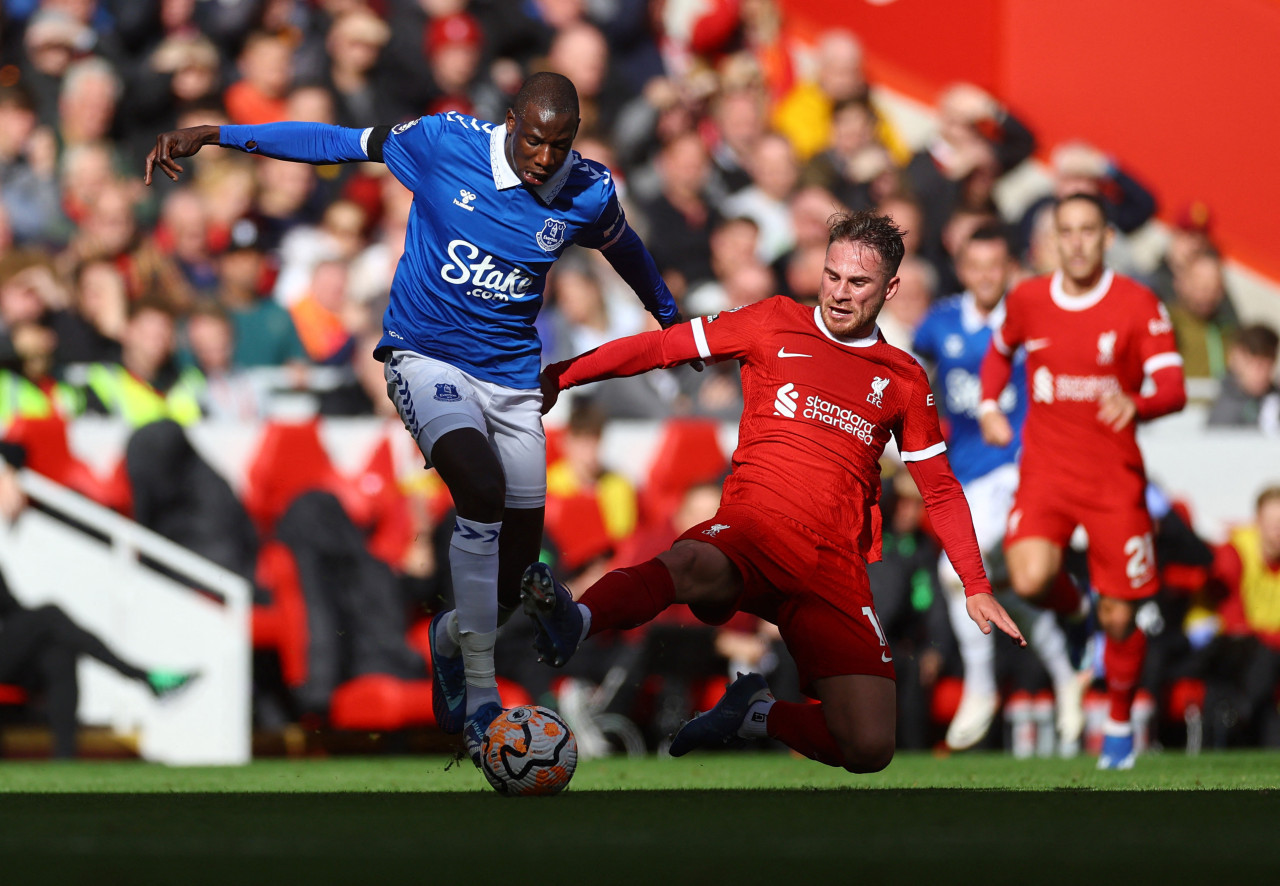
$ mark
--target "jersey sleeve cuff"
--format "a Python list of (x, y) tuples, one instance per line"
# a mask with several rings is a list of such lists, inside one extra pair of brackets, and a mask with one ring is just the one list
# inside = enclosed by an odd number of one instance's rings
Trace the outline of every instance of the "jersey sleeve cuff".
[(706, 337), (704, 325), (702, 317), (696, 317), (690, 322), (695, 344), (699, 357), (706, 360), (712, 356)]
[(900, 457), (903, 462), (919, 462), (933, 457), (946, 451), (946, 444), (944, 440), (922, 450), (914, 451), (900, 451)]

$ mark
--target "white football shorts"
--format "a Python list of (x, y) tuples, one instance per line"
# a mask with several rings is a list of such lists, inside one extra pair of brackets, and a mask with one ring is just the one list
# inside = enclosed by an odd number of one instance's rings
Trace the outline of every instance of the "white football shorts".
[(540, 413), (542, 399), (541, 390), (519, 390), (476, 379), (453, 365), (406, 350), (394, 350), (388, 355), (383, 367), (388, 393), (405, 426), (415, 440), (427, 466), (431, 467), (430, 453), (436, 441), (448, 432), (462, 428), (474, 428), (487, 437), (504, 470), (506, 482), (505, 506), (526, 510), (546, 505), (546, 440)]

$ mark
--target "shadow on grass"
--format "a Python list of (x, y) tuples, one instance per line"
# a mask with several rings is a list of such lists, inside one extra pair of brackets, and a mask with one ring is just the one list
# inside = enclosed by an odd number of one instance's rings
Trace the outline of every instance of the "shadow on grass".
[(1280, 799), (1271, 792), (1019, 792), (954, 790), (810, 791), (729, 791), (574, 792), (550, 799), (508, 799), (485, 793), (141, 794), (13, 794), (0, 801), (0, 866), (6, 883), (117, 883), (340, 882), (379, 885), (390, 876), (416, 883), (641, 883), (701, 881), (716, 886), (833, 875), (845, 882), (866, 882), (866, 876), (912, 882), (923, 876), (958, 880), (1061, 882), (1092, 874), (1096, 884), (1127, 871), (1127, 883), (1163, 876), (1182, 882), (1230, 872), (1272, 875), (1280, 861), (1274, 833)]

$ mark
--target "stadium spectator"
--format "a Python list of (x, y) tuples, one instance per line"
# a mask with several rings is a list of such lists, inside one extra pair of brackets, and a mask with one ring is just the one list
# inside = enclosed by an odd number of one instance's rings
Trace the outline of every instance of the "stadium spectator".
[(1187, 379), (1221, 379), (1226, 372), (1227, 345), (1235, 324), (1226, 292), (1221, 259), (1216, 254), (1207, 252), (1192, 258), (1185, 269), (1174, 278), (1175, 300), (1168, 312), (1173, 325), (1179, 352), (1182, 356)]
[(491, 81), (479, 76), (483, 50), (484, 35), (478, 22), (468, 13), (460, 11), (451, 14), (432, 18), (426, 26), (423, 40), (431, 77), (439, 94), (426, 105), (427, 113), (441, 113), (451, 110), (489, 120), (499, 119), (508, 100)]
[(717, 201), (752, 185), (753, 178), (749, 168), (757, 145), (767, 132), (767, 99), (757, 77), (732, 88), (722, 87), (711, 100), (709, 122), (714, 126), (715, 138), (711, 150), (712, 174), (711, 191)]
[(834, 218), (818, 312), (778, 297), (717, 318), (620, 340), (543, 371), (547, 406), (559, 390), (602, 378), (700, 359), (733, 358), (742, 363), (746, 405), (731, 473), (716, 517), (685, 531), (669, 550), (641, 565), (611, 572), (584, 593), (579, 604), (540, 562), (527, 568), (522, 584), (526, 610), (539, 625), (538, 651), (553, 665), (563, 665), (585, 637), (603, 630), (643, 625), (674, 603), (688, 603), (699, 618), (714, 624), (741, 610), (776, 623), (800, 670), (802, 688), (821, 704), (776, 703), (762, 675), (741, 675), (712, 710), (690, 721), (671, 741), (672, 755), (769, 735), (812, 759), (858, 772), (882, 770), (893, 758), (896, 711), (892, 656), (872, 603), (864, 563), (880, 558), (879, 522), (872, 513), (879, 495), (879, 457), (891, 436), (929, 507), (935, 528), (965, 581), (971, 616), (983, 626), (990, 621), (1025, 646), (1018, 629), (991, 595), (962, 493), (948, 465), (927, 379), (913, 359), (884, 343), (875, 325), (879, 309), (895, 295), (902, 242), (899, 230), (886, 217), (863, 213)]
[(390, 30), (387, 24), (367, 7), (356, 6), (335, 16), (329, 28), (326, 40), (328, 67), (325, 73), (325, 83), (333, 99), (334, 115), (332, 122), (344, 126), (367, 126), (373, 121), (390, 119), (391, 110), (381, 98), (389, 91), (376, 73), (380, 53), (390, 38)]
[[(1105, 251), (1113, 236), (1103, 201), (1095, 195), (1077, 194), (1060, 199), (1054, 211), (1062, 271), (1025, 282), (1007, 296), (1005, 318), (993, 337), (982, 366), (979, 417), (984, 439), (993, 446), (1007, 446), (1013, 439), (1012, 427), (998, 400), (1010, 378), (1015, 349), (1025, 346), (1032, 397), (1024, 428), (1019, 484), (1004, 544), (1012, 588), (1023, 597), (1065, 612), (1078, 604), (1078, 593), (1062, 570), (1064, 550), (1078, 524), (1089, 534), (1089, 579), (1098, 595), (1098, 622), (1106, 636), (1104, 662), (1110, 709), (1098, 768), (1131, 769), (1135, 756), (1131, 711), (1146, 648), (1146, 636), (1135, 622), (1137, 608), (1158, 586), (1151, 518), (1146, 506), (1144, 467), (1136, 439), (1135, 424), (1177, 411), (1187, 402), (1182, 369), (1167, 314), (1154, 294), (1105, 266)], [(1069, 455), (1088, 451), (1087, 460)]]
[(727, 309), (728, 302), (723, 281), (737, 268), (758, 264), (757, 245), (759, 230), (755, 221), (746, 217), (732, 217), (719, 220), (709, 234), (708, 243), (713, 277), (694, 287), (684, 298), (684, 307), (691, 316), (706, 316)]
[[(1100, 196), (1108, 210), (1108, 219), (1121, 234), (1131, 234), (1153, 217), (1157, 208), (1154, 196), (1113, 158), (1091, 145), (1081, 141), (1072, 141), (1055, 146), (1051, 156), (1052, 192), (1037, 199), (1024, 211), (1019, 227), (1022, 245), (1030, 242), (1032, 224), (1039, 212), (1059, 198), (1074, 193), (1090, 193)], [(1115, 262), (1114, 253), (1108, 260)]]
[(223, 101), (232, 123), (245, 125), (275, 122), (283, 119), (286, 109), (285, 100), (293, 79), (292, 50), (284, 36), (258, 30), (250, 35), (237, 57), (237, 68), (241, 79), (228, 86), (223, 95)]
[[(122, 657), (99, 638), (76, 623), (58, 606), (49, 604), (33, 608), (23, 606), (13, 594), (0, 570), (0, 682), (16, 682), (29, 688), (44, 690), (46, 712), (53, 735), (52, 755), (56, 758), (73, 759), (77, 754), (77, 713), (79, 694), (77, 663), (82, 656), (92, 657), (124, 677), (145, 686), (157, 700), (170, 697), (191, 683), (199, 675), (169, 669), (145, 668)], [(26, 505), (25, 496), (18, 484), (15, 470), (26, 460), (21, 448), (5, 442), (0, 448), (0, 513), (10, 523), (19, 518)]]
[(1212, 746), (1223, 747), (1243, 741), (1280, 746), (1280, 724), (1274, 697), (1280, 678), (1280, 485), (1265, 487), (1257, 496), (1254, 524), (1234, 529), (1228, 541), (1217, 550), (1213, 566), (1213, 580), (1224, 596), (1219, 611), (1223, 632), (1209, 648), (1206, 711), (1210, 718), (1209, 738)]
[(136, 428), (163, 418), (170, 418), (184, 425), (196, 422), (202, 415), (198, 397), (188, 379), (183, 379), (175, 361), (176, 344), (174, 315), (166, 304), (152, 299), (140, 299), (129, 306), (129, 317), (122, 334), (122, 349), (119, 363), (100, 362), (85, 367), (83, 378), (88, 412), (113, 416)]
[(927, 146), (913, 155), (904, 172), (912, 193), (922, 209), (922, 223), (919, 228), (920, 251), (936, 263), (942, 251), (941, 237), (944, 224), (956, 208), (964, 202), (966, 179), (975, 174), (999, 177), (1030, 156), (1035, 146), (1034, 138), (1028, 129), (993, 97), (973, 84), (961, 83), (950, 87), (941, 94), (936, 107), (937, 130)]
[(57, 169), (58, 148), (54, 129), (38, 125), (34, 103), (28, 91), (21, 82), (11, 85), (0, 85), (0, 194), (13, 241), (20, 243), (47, 241), (55, 236), (54, 227), (61, 218)]
[(136, 300), (144, 297), (165, 302), (173, 312), (183, 311), (194, 302), (194, 293), (178, 265), (158, 247), (153, 237), (145, 235), (138, 225), (136, 214), (137, 201), (131, 187), (119, 181), (109, 181), (90, 200), (73, 238), (56, 258), (56, 264), (64, 279), (74, 276), (76, 269), (88, 262), (107, 261), (122, 270), (130, 300)]
[(1227, 359), (1227, 374), (1223, 377), (1219, 390), (1210, 407), (1207, 422), (1209, 426), (1258, 428), (1270, 436), (1280, 435), (1280, 389), (1276, 382), (1276, 366), (1280, 341), (1275, 330), (1264, 324), (1252, 324), (1235, 331), (1228, 346)]
[(190, 189), (183, 189), (167, 196), (163, 202), (154, 238), (157, 248), (171, 258), (187, 282), (194, 296), (201, 301), (212, 299), (218, 287), (218, 265), (211, 246), (211, 234), (206, 203), (202, 196)]
[(288, 311), (265, 292), (264, 279), (270, 276), (270, 271), (258, 241), (258, 227), (250, 219), (241, 219), (232, 225), (227, 249), (219, 259), (220, 277), (219, 303), (226, 309), (234, 324), (235, 351), (232, 362), (235, 366), (243, 368), (266, 366), (302, 365), (308, 362), (307, 354)]
[(1192, 260), (1205, 253), (1218, 251), (1212, 239), (1212, 228), (1213, 216), (1209, 206), (1204, 201), (1192, 200), (1179, 210), (1168, 230), (1168, 242), (1157, 266), (1151, 277), (1152, 288), (1167, 305), (1175, 301), (1174, 279), (1185, 272)]
[(932, 265), (921, 257), (909, 255), (905, 257), (898, 270), (899, 283), (897, 293), (893, 299), (887, 302), (878, 320), (881, 333), (889, 344), (911, 353), (912, 343), (916, 332), (931, 307), (938, 290), (938, 275)]
[(112, 136), (118, 100), (123, 88), (122, 82), (111, 64), (102, 58), (92, 57), (75, 63), (68, 68), (61, 82), (58, 103), (58, 130), (64, 149), (80, 145), (104, 141)]
[(712, 277), (709, 237), (721, 215), (707, 200), (706, 191), (710, 171), (707, 151), (700, 137), (695, 132), (687, 132), (676, 136), (662, 148), (654, 163), (661, 179), (661, 193), (654, 199), (640, 201), (640, 208), (649, 225), (648, 242), (658, 267), (679, 298), (693, 286)]
[(759, 259), (766, 264), (771, 264), (795, 245), (795, 235), (788, 203), (793, 194), (798, 178), (798, 170), (793, 148), (784, 137), (775, 133), (765, 133), (755, 144), (748, 160), (752, 184), (727, 196), (719, 205), (720, 214), (730, 216), (743, 216), (753, 219), (759, 228), (757, 251)]
[(182, 381), (195, 395), (204, 418), (223, 421), (255, 422), (267, 416), (266, 389), (260, 381), (233, 363), (235, 347), (233, 320), (217, 302), (201, 302), (194, 307), (185, 320), (183, 335), (189, 365), (183, 370)]
[(615, 544), (627, 538), (636, 528), (639, 515), (635, 488), (625, 477), (604, 465), (601, 456), (601, 443), (608, 420), (606, 413), (590, 399), (575, 399), (561, 442), (562, 456), (547, 466), (548, 496), (568, 497), (584, 494), (593, 495), (598, 503), (607, 533)]

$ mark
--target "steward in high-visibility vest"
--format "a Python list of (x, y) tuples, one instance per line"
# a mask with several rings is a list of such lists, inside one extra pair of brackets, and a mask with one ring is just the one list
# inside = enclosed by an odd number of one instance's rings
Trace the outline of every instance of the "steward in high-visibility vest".
[(197, 394), (204, 384), (202, 373), (193, 368), (172, 375), (172, 384), (163, 384), (165, 373), (155, 383), (144, 380), (131, 373), (123, 365), (99, 363), (88, 367), (86, 374), (87, 411), (103, 413), (119, 417), (132, 427), (139, 427), (161, 419), (171, 419), (184, 426), (193, 424), (203, 417)]

